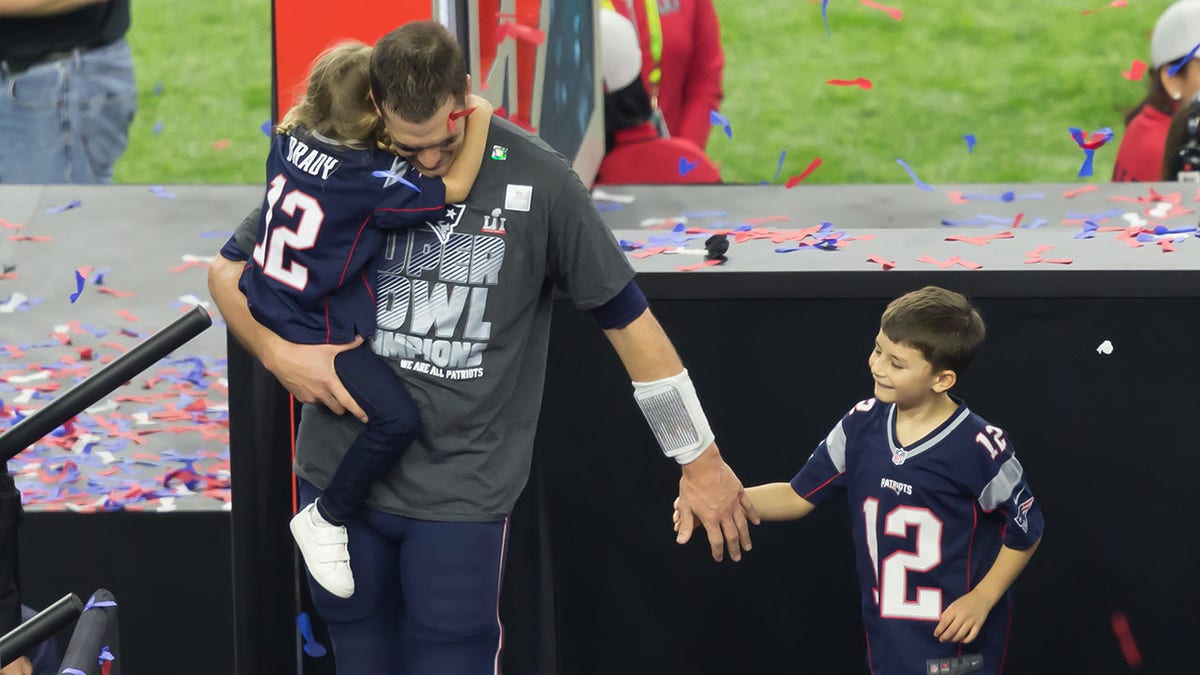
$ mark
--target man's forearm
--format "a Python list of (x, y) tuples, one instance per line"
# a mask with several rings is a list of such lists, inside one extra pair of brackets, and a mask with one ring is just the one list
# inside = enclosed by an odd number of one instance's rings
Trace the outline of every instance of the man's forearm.
[(104, 4), (111, 0), (0, 0), (0, 16), (17, 17), (30, 17), (49, 16), (63, 13), (91, 5)]
[(679, 374), (683, 369), (682, 363), (668, 337), (648, 308), (635, 320), (622, 328), (606, 329), (605, 334), (617, 353), (632, 380), (642, 382), (654, 381)]
[(246, 298), (237, 285), (244, 268), (244, 263), (231, 261), (218, 254), (211, 265), (208, 274), (208, 283), (210, 294), (217, 305), (230, 331), (244, 347), (266, 365), (271, 353), (270, 345), (274, 334), (256, 320), (250, 312)]

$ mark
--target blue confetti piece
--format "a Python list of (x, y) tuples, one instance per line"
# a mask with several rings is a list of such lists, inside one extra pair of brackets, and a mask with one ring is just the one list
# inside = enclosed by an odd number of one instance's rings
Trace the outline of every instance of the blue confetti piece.
[(310, 619), (306, 612), (301, 612), (297, 617), (297, 626), (303, 638), (303, 650), (306, 655), (313, 658), (319, 658), (323, 657), (327, 654), (327, 650), (323, 645), (316, 641)]
[(1084, 213), (1070, 212), (1066, 214), (1065, 218), (1073, 220), (1092, 220), (1099, 221), (1109, 218), (1122, 216), (1123, 212), (1120, 208), (1115, 208), (1109, 211), (1093, 213)]
[(698, 162), (689, 162), (685, 156), (680, 156), (678, 166), (678, 171), (681, 176), (685, 176), (698, 166)]
[(726, 217), (729, 213), (722, 211), (684, 211), (681, 215), (689, 219), (714, 218), (719, 218)]
[(681, 233), (686, 231), (686, 227), (683, 223), (679, 223), (674, 227), (672, 228), (672, 232)]
[(1162, 225), (1159, 225), (1154, 228), (1154, 233), (1158, 235), (1181, 234), (1197, 232), (1200, 228), (1196, 227), (1188, 227), (1172, 229)]
[(74, 668), (67, 668), (63, 669), (61, 675), (88, 675), (85, 672)]
[(1076, 177), (1090, 177), (1094, 175), (1094, 150), (1088, 149), (1084, 149), (1085, 159)]
[(1079, 239), (1090, 239), (1095, 237), (1099, 226), (1096, 222), (1089, 220), (1084, 222), (1082, 231), (1074, 235), (1074, 238)]
[(272, 125), (271, 120), (267, 120), (261, 125), (260, 129), (265, 136), (270, 137)]
[(827, 10), (829, 0), (822, 0), (822, 6), (821, 10), (823, 22), (827, 33), (827, 37), (831, 36), (830, 26), (829, 24)]
[(149, 186), (149, 192), (162, 199), (175, 199), (177, 194), (165, 190), (163, 186), (159, 185)]
[(164, 92), (164, 83), (160, 80), (156, 82), (153, 88), (153, 94), (158, 96), (162, 96)]
[(955, 227), (968, 226), (982, 226), (988, 224), (987, 222), (978, 217), (975, 217), (967, 219), (942, 219), (941, 224), (945, 226)]
[(1049, 221), (1043, 218), (1038, 218), (1027, 224), (1022, 224), (1021, 228), (1034, 229), (1043, 227), (1049, 223)]
[(731, 124), (727, 117), (718, 112), (718, 111), (714, 109), (710, 111), (710, 124), (713, 126), (719, 126), (723, 128), (725, 133), (728, 138), (733, 139), (733, 133)]
[(772, 183), (777, 180), (781, 173), (784, 162), (786, 157), (787, 151), (785, 150), (781, 152), (777, 165), (777, 168), (771, 180)]
[(82, 294), (86, 283), (86, 278), (76, 269), (75, 274), (77, 290), (69, 296), (70, 301), (73, 305)]
[(644, 247), (641, 243), (634, 241), (620, 239), (618, 243), (621, 249), (625, 251), (631, 251), (639, 249)]
[(95, 596), (94, 595), (90, 597), (83, 610), (85, 612), (91, 609), (99, 607), (116, 607), (118, 604), (114, 601), (96, 601)]
[(159, 119), (154, 124), (152, 128), (153, 135), (160, 135), (164, 128), (164, 124), (163, 120)]
[(602, 201), (594, 203), (594, 207), (597, 212), (604, 212), (620, 210), (625, 206), (619, 203)]
[[(387, 170), (377, 170), (372, 172), (372, 177), (380, 178), (391, 179), (408, 187), (420, 193), (420, 188), (416, 185), (409, 181), (400, 174), (396, 172)], [(385, 183), (385, 188), (390, 185)]]
[(1197, 51), (1200, 50), (1200, 43), (1199, 43), (1189, 51), (1186, 56), (1179, 60), (1167, 70), (1168, 76), (1174, 76), (1189, 62), (1193, 59)]
[(108, 645), (102, 647), (101, 651), (98, 658), (98, 665), (102, 665), (106, 661), (115, 661), (115, 656), (111, 652)]
[(52, 207), (46, 209), (45, 212), (49, 214), (56, 214), (81, 207), (83, 200), (77, 199), (68, 203)]
[(903, 168), (913, 181), (916, 186), (925, 191), (932, 192), (933, 188), (919, 179), (912, 168), (902, 159), (898, 158), (897, 163), (903, 167)]
[(977, 144), (977, 140), (975, 134), (967, 134), (963, 136), (963, 138), (967, 144), (968, 152), (969, 154), (973, 154), (973, 151)]

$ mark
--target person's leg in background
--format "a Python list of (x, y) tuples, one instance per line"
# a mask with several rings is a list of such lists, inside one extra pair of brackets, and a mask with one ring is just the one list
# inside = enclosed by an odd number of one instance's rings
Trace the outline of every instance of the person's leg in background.
[(69, 61), (68, 76), (68, 93), (70, 105), (71, 171), (69, 183), (111, 183), (115, 164), (127, 147), (130, 127), (137, 108), (137, 90), (130, 48), (126, 41), (122, 39), (102, 47), (82, 52), (80, 56)]
[(410, 519), (401, 550), (401, 578), (404, 591), (404, 624), (400, 627), (405, 675), (477, 675), (500, 672), (500, 653), (503, 640), (498, 611), (499, 593), (507, 544), (508, 522), (438, 522)]
[[(402, 596), (400, 586), (400, 544), (395, 532), (382, 531), (367, 519), (376, 512), (366, 511), (346, 521), (350, 553), (354, 563), (358, 591), (348, 599), (339, 598), (326, 591), (306, 574), (316, 611), (329, 628), (337, 671), (341, 674), (401, 675), (400, 646), (396, 637), (396, 628), (402, 621)], [(312, 503), (321, 493), (316, 487), (300, 480), (300, 503), (302, 507)], [(399, 517), (380, 514), (387, 520)]]
[(37, 184), (70, 182), (66, 105), (66, 72), (61, 62), (52, 62), (33, 66), (16, 74), (0, 65), (0, 184)]

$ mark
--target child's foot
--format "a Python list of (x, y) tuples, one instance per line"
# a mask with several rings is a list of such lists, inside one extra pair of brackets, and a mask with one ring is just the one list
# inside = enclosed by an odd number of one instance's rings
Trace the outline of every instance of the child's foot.
[(290, 520), (290, 529), (311, 575), (320, 586), (337, 597), (349, 599), (355, 592), (353, 575), (349, 562), (347, 530), (344, 526), (334, 525), (322, 517), (314, 502), (301, 510)]

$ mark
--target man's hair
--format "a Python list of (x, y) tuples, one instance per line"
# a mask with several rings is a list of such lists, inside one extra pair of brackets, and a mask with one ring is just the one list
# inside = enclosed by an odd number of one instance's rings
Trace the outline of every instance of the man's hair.
[(969, 366), (986, 334), (985, 325), (979, 313), (962, 294), (934, 286), (927, 287), (908, 293), (892, 301), (883, 314), (880, 327), (889, 340), (918, 349), (931, 364), (934, 371), (951, 370), (960, 375)]
[(461, 50), (456, 40), (445, 27), (435, 22), (426, 21), (405, 24), (382, 37), (376, 44), (370, 60), (371, 91), (381, 110), (392, 112), (408, 122), (421, 123), (428, 121), (452, 96), (459, 105), (464, 104), (468, 86), (466, 68)]
[(382, 125), (370, 102), (368, 69), (372, 47), (356, 41), (344, 41), (333, 46), (314, 59), (304, 94), (286, 114), (278, 127), (279, 131), (293, 133), (301, 131), (314, 132), (334, 141), (354, 147), (373, 146), (382, 132)]

